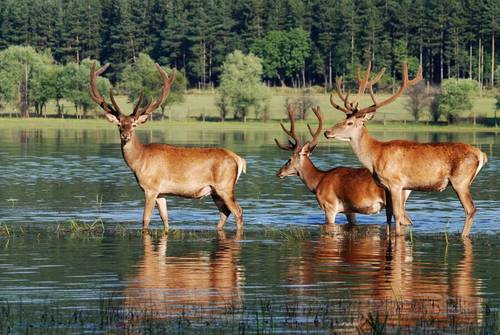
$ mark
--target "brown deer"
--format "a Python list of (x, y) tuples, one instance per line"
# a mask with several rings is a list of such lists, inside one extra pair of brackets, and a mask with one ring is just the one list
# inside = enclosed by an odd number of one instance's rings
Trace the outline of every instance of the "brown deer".
[[(378, 109), (390, 103), (400, 96), (408, 87), (417, 84), (422, 78), (422, 70), (421, 65), (414, 80), (409, 80), (407, 63), (403, 65), (403, 79), (397, 92), (388, 98), (380, 102), (376, 101), (373, 91), (373, 85), (383, 76), (384, 68), (374, 79), (370, 80), (371, 65), (369, 62), (364, 79), (358, 66), (358, 80), (359, 86), (357, 98), (349, 102), (349, 93), (345, 94), (341, 87), (341, 78), (337, 78), (337, 88), (336, 93), (343, 102), (343, 106), (338, 105), (334, 102), (333, 93), (330, 98), (332, 106), (346, 114), (346, 119), (325, 131), (326, 137), (350, 142), (352, 149), (362, 164), (368, 168), (378, 182), (389, 191), (394, 213), (396, 235), (405, 234), (400, 225), (410, 224), (405, 218), (405, 198), (410, 190), (423, 191), (442, 191), (450, 183), (457, 194), (465, 211), (466, 218), (461, 237), (468, 237), (476, 211), (470, 192), (470, 186), (473, 180), (483, 166), (487, 161), (487, 155), (471, 145), (460, 143), (419, 143), (402, 140), (397, 140), (386, 142), (380, 142), (370, 136), (365, 126), (366, 122), (372, 119)], [(373, 104), (364, 108), (360, 108), (358, 101), (368, 87)]]
[(314, 150), (322, 130), (323, 120), (319, 107), (311, 108), (318, 119), (319, 125), (314, 133), (308, 124), (309, 131), (312, 137), (311, 141), (301, 145), (298, 137), (295, 132), (295, 109), (289, 104), (288, 109), (291, 130), (287, 130), (282, 123), (281, 127), (290, 138), (288, 146), (281, 145), (277, 139), (274, 139), (278, 147), (292, 152), (290, 159), (277, 171), (277, 176), (281, 178), (298, 175), (310, 191), (314, 193), (319, 204), (325, 213), (327, 229), (331, 230), (334, 226), (337, 213), (345, 213), (349, 223), (355, 223), (355, 213), (368, 214), (376, 214), (386, 207), (387, 230), (390, 225), (392, 213), (391, 208), (386, 206), (386, 197), (385, 190), (377, 185), (368, 169), (364, 168), (337, 167), (327, 171), (323, 171), (315, 167), (309, 156)]
[(145, 193), (145, 205), (143, 217), (143, 229), (148, 229), (155, 201), (165, 228), (169, 227), (166, 201), (165, 196), (172, 195), (188, 198), (202, 198), (210, 194), (220, 213), (220, 219), (216, 228), (222, 229), (228, 217), (232, 213), (235, 217), (237, 228), (243, 228), (243, 217), (241, 208), (235, 199), (234, 192), (235, 185), (241, 173), (246, 171), (246, 161), (231, 151), (221, 148), (190, 148), (180, 147), (164, 144), (141, 144), (135, 133), (135, 128), (148, 120), (150, 115), (166, 100), (175, 77), (175, 69), (171, 77), (156, 63), (156, 67), (164, 81), (159, 97), (155, 102), (149, 101), (145, 106), (141, 106), (143, 99), (143, 92), (140, 96), (132, 114), (128, 116), (122, 114), (110, 89), (111, 105), (107, 103), (96, 87), (96, 78), (107, 69), (108, 64), (96, 71), (95, 63), (91, 67), (89, 92), (91, 97), (106, 113), (107, 120), (117, 125), (120, 133), (122, 154), (127, 164), (133, 172), (140, 187)]

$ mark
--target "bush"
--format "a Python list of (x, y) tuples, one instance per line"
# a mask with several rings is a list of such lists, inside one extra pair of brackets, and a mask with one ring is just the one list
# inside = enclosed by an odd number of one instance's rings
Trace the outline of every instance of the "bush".
[(253, 109), (257, 118), (265, 119), (268, 114), (268, 104), (270, 97), (269, 91), (262, 83), (262, 65), (260, 59), (253, 54), (245, 55), (241, 51), (237, 50), (227, 56), (222, 68), (221, 82), (218, 91), (217, 105), (223, 119), (227, 114), (229, 105), (233, 110), (235, 119), (246, 121), (249, 111)]
[(466, 79), (448, 79), (443, 81), (441, 93), (438, 98), (438, 105), (439, 114), (444, 116), (451, 123), (455, 122), (461, 112), (467, 111), (472, 109), (472, 101), (479, 87), (479, 85), (477, 81)]
[(287, 111), (289, 103), (295, 105), (298, 112), (297, 118), (301, 120), (305, 120), (312, 107), (318, 104), (316, 100), (312, 95), (310, 89), (306, 88), (307, 89), (302, 89), (297, 97), (293, 99), (289, 98), (285, 99), (285, 111)]
[(408, 100), (406, 104), (406, 108), (412, 115), (417, 123), (421, 117), (425, 109), (429, 107), (431, 101), (432, 95), (428, 94), (425, 83), (422, 82), (418, 84), (409, 88), (407, 92)]

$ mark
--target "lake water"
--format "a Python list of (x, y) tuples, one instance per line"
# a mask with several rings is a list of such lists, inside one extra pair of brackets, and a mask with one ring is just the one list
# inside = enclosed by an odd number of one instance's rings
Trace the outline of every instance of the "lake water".
[[(219, 215), (210, 199), (194, 200), (168, 198), (171, 232), (168, 237), (157, 232), (143, 236), (140, 231), (144, 197), (122, 158), (116, 129), (105, 130), (1, 129), (0, 136), (0, 327), (0, 332), (25, 333), (117, 333), (207, 332), (220, 333), (364, 333), (380, 324), (407, 333), (479, 333), (481, 329), (497, 329), (500, 297), (499, 235), (500, 193), (498, 180), (500, 141), (497, 133), (452, 133), (372, 132), (379, 139), (403, 138), (420, 141), (459, 141), (474, 144), (488, 154), (490, 160), (473, 182), (472, 193), (478, 212), (475, 218), (471, 240), (461, 241), (456, 234), (462, 228), (464, 216), (462, 207), (451, 188), (442, 193), (412, 193), (406, 208), (414, 223), (411, 237), (388, 242), (380, 232), (386, 215), (358, 216), (358, 226), (335, 236), (320, 234), (324, 217), (313, 196), (296, 177), (278, 179), (274, 174), (289, 157), (274, 145), (273, 137), (284, 138), (279, 131), (198, 131), (176, 127), (169, 129), (167, 123), (164, 130), (140, 131), (142, 142), (161, 142), (180, 145), (226, 146), (247, 159), (248, 171), (238, 182), (237, 197), (244, 210), (245, 234), (236, 234), (232, 219), (227, 223), (225, 235), (214, 231)], [(348, 145), (322, 139), (312, 157), (317, 166), (326, 169), (336, 165), (360, 166)], [(59, 233), (54, 227), (76, 223), (94, 223), (107, 228), (95, 234)], [(152, 226), (161, 229), (161, 221), (155, 211)], [(337, 222), (345, 224), (345, 216), (338, 215)]]

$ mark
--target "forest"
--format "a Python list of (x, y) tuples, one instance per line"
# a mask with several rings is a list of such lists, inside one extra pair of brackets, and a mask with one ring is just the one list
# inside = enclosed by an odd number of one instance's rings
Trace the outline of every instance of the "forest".
[(120, 81), (124, 69), (135, 62), (140, 53), (144, 53), (163, 65), (179, 69), (184, 75), (190, 88), (217, 87), (219, 83), (222, 65), (227, 55), (235, 50), (257, 54), (263, 61), (263, 78), (268, 85), (284, 85), (296, 87), (310, 85), (332, 86), (337, 75), (351, 76), (358, 64), (371, 60), (375, 70), (386, 66), (386, 78), (398, 78), (401, 62), (406, 61), (414, 68), (419, 62), (423, 65), (425, 78), (428, 83), (439, 84), (446, 78), (472, 78), (485, 87), (495, 87), (495, 58), (499, 58), (497, 45), (500, 13), (500, 1), (496, 0), (355, 0), (83, 0), (0, 0), (0, 50), (16, 45), (32, 46), (38, 51), (49, 51), (55, 61), (61, 64), (72, 62), (79, 64), (85, 57), (113, 65), (108, 75), (112, 83)]

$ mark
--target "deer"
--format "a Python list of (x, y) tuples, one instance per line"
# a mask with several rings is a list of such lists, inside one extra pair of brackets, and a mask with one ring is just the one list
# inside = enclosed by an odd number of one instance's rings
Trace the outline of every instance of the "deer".
[(276, 145), (281, 149), (292, 152), (290, 158), (277, 172), (277, 177), (283, 178), (290, 176), (298, 175), (309, 190), (314, 193), (319, 205), (325, 213), (325, 223), (327, 232), (336, 230), (335, 221), (337, 213), (344, 213), (349, 224), (356, 224), (355, 213), (366, 214), (375, 214), (386, 208), (386, 230), (390, 227), (392, 215), (392, 209), (386, 205), (386, 192), (382, 187), (378, 186), (368, 169), (364, 168), (356, 168), (339, 166), (324, 172), (315, 166), (310, 157), (317, 145), (319, 137), (323, 129), (323, 118), (319, 106), (311, 108), (319, 122), (317, 129), (313, 131), (310, 125), (307, 125), (312, 139), (302, 145), (295, 131), (295, 110), (292, 105), (288, 105), (288, 113), (290, 124), (290, 130), (281, 123), (282, 129), (289, 138), (288, 145), (283, 145), (275, 138)]
[(121, 149), (124, 160), (133, 173), (139, 186), (143, 190), (145, 197), (145, 203), (142, 222), (144, 231), (148, 229), (153, 209), (156, 203), (165, 230), (169, 230), (169, 225), (166, 196), (177, 196), (188, 198), (199, 199), (210, 195), (219, 211), (220, 217), (217, 227), (219, 230), (223, 228), (230, 214), (233, 214), (238, 229), (243, 228), (243, 212), (235, 197), (235, 186), (242, 172), (246, 174), (246, 161), (232, 151), (222, 148), (181, 147), (165, 144), (142, 144), (135, 133), (136, 127), (146, 122), (155, 110), (163, 104), (170, 92), (171, 87), (175, 79), (175, 68), (170, 76), (157, 63), (155, 66), (162, 78), (163, 84), (158, 98), (154, 102), (150, 99), (143, 107), (144, 90), (140, 95), (133, 111), (130, 115), (122, 114), (110, 88), (109, 93), (111, 104), (106, 101), (98, 90), (96, 84), (97, 77), (107, 70), (109, 63), (96, 70), (96, 63), (91, 66), (89, 92), (90, 96), (103, 110), (108, 121), (118, 126), (121, 142)]
[[(472, 145), (461, 143), (421, 143), (404, 140), (396, 140), (385, 142), (381, 142), (370, 136), (366, 127), (366, 123), (375, 117), (376, 111), (394, 101), (403, 94), (405, 90), (422, 80), (422, 66), (420, 65), (414, 79), (409, 80), (408, 67), (404, 62), (402, 69), (402, 81), (398, 89), (394, 94), (382, 101), (377, 101), (372, 87), (380, 80), (386, 69), (381, 70), (374, 78), (370, 80), (371, 62), (369, 62), (363, 78), (361, 71), (361, 66), (358, 66), (357, 77), (359, 86), (357, 95), (353, 100), (349, 100), (350, 91), (346, 93), (342, 88), (342, 77), (336, 78), (336, 93), (344, 105), (339, 105), (335, 102), (333, 92), (330, 96), (330, 102), (333, 108), (343, 112), (347, 116), (344, 120), (325, 130), (324, 134), (327, 139), (335, 139), (349, 142), (354, 153), (362, 164), (371, 172), (377, 182), (386, 189), (394, 211), (396, 236), (404, 234), (404, 226), (411, 224), (405, 217), (406, 199), (411, 191), (443, 191), (450, 183), (464, 208), (465, 220), (461, 235), (464, 239), (469, 235), (476, 211), (470, 191), (470, 187), (474, 179), (487, 161), (487, 155)], [(359, 107), (359, 100), (365, 93), (367, 88), (373, 104), (363, 108)]]

